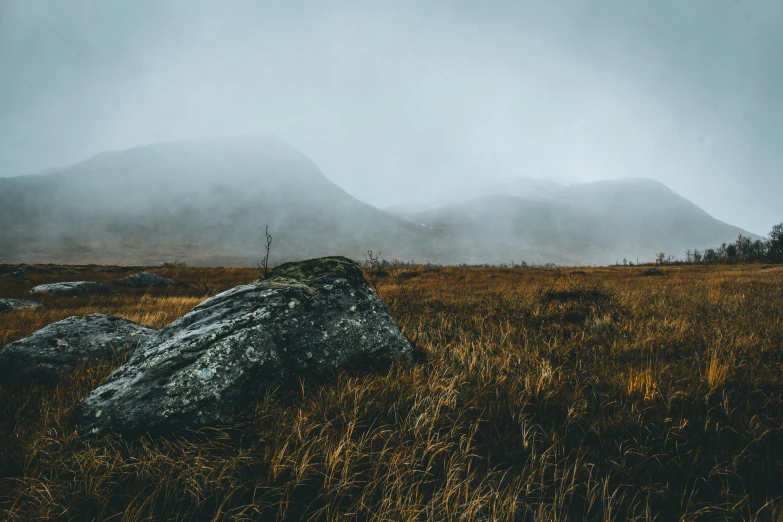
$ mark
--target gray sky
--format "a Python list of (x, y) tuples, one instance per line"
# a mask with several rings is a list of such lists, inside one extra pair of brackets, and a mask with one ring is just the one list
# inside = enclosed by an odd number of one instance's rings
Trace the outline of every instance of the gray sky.
[(248, 133), (266, 133), (280, 136), (316, 161), (328, 177), (359, 198), (377, 205), (426, 201), (483, 177), (537, 177), (571, 181), (640, 176), (658, 179), (720, 219), (764, 235), (783, 218), (783, 82), (783, 3), (779, 0), (608, 0), (459, 2), (432, 1), (390, 2), (202, 1), (0, 0), (0, 171), (6, 175), (30, 173), (79, 161), (99, 152), (162, 141)]

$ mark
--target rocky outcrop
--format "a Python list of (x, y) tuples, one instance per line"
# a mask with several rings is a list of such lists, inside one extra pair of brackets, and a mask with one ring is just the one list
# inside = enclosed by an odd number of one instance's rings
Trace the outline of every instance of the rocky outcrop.
[(13, 278), (26, 279), (29, 274), (30, 270), (24, 267), (17, 270), (0, 275), (2, 278), (9, 277)]
[(0, 352), (0, 382), (16, 381), (31, 378), (50, 380), (54, 379), (64, 372), (73, 369), (80, 364), (88, 362), (113, 360), (127, 350), (132, 350), (149, 338), (156, 330), (118, 317), (95, 314), (87, 316), (73, 316), (49, 325), (18, 341), (6, 345)]
[(107, 295), (115, 293), (111, 287), (106, 284), (98, 282), (93, 282), (82, 281), (78, 282), (66, 282), (38, 285), (31, 289), (31, 294), (46, 294), (67, 297), (90, 295), (100, 294), (101, 295)]
[(40, 303), (33, 301), (17, 299), (0, 299), (0, 312), (18, 310), (39, 307)]
[(145, 288), (154, 287), (164, 287), (176, 284), (175, 280), (168, 279), (146, 271), (144, 271), (116, 280), (117, 283), (124, 286)]
[(77, 427), (81, 434), (159, 432), (182, 428), (192, 428), (224, 421), (258, 387), (279, 385), (299, 376), (319, 374), (348, 366), (386, 366), (399, 359), (411, 360), (412, 347), (389, 315), (384, 304), (366, 283), (359, 266), (347, 258), (331, 257), (281, 265), (267, 279), (237, 287), (204, 301), (190, 312), (156, 334), (137, 350), (126, 364), (117, 370), (81, 403), (76, 416)]

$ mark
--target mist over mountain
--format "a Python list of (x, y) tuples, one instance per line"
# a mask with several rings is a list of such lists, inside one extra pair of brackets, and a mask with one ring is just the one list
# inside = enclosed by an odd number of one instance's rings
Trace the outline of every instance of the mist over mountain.
[(644, 177), (577, 184), (562, 185), (544, 180), (522, 180), (486, 186), (475, 191), (484, 195), (421, 212), (403, 214), (412, 222), (419, 223), (437, 232), (440, 241), (454, 245), (464, 262), (483, 262), (490, 254), (495, 262), (525, 261), (538, 263), (553, 262), (561, 264), (609, 264), (624, 259), (650, 261), (656, 252), (665, 252), (680, 258), (686, 250), (714, 247), (736, 239), (739, 234), (756, 238), (753, 234), (715, 219), (697, 206), (656, 181)]
[(79, 262), (146, 263), (172, 259), (204, 264), (248, 264), (261, 258), (265, 224), (273, 235), (273, 261), (328, 254), (351, 253), (354, 257), (383, 241), (402, 256), (415, 254), (406, 246), (419, 243), (418, 227), (353, 198), (326, 178), (310, 159), (281, 141), (270, 137), (244, 136), (228, 138), (158, 144), (115, 152), (107, 152), (58, 172), (0, 179), (0, 255), (6, 260)]
[(538, 180), (515, 180), (488, 183), (472, 191), (475, 197), (430, 208), (403, 204), (383, 210), (361, 202), (330, 181), (308, 157), (277, 138), (262, 136), (236, 137), (158, 144), (101, 154), (70, 167), (47, 173), (0, 179), (0, 261), (136, 264), (176, 259), (195, 264), (253, 264), (263, 255), (262, 242), (265, 224), (273, 234), (272, 263), (334, 253), (360, 259), (367, 249), (384, 251), (384, 258), (449, 263), (551, 262), (563, 264), (607, 264), (623, 258), (651, 260), (659, 250), (681, 256), (686, 249), (711, 247), (749, 233), (721, 222), (655, 180), (631, 179), (568, 185)]

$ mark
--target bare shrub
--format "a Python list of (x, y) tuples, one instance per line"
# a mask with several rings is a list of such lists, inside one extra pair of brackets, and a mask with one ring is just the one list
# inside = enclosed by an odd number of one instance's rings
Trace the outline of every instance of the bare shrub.
[(272, 240), (272, 237), (269, 232), (269, 227), (270, 226), (266, 225), (265, 230), (265, 241), (264, 246), (265, 250), (265, 254), (261, 262), (258, 267), (262, 272), (262, 277), (265, 279), (269, 276), (269, 259)]

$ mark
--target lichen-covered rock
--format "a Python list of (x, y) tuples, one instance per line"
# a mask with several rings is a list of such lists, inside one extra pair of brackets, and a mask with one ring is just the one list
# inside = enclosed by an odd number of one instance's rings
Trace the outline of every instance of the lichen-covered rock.
[(164, 287), (176, 284), (175, 280), (168, 279), (146, 271), (144, 271), (116, 280), (118, 284), (126, 286), (147, 288), (152, 287)]
[(38, 307), (41, 304), (35, 301), (17, 299), (0, 299), (0, 312), (18, 310)]
[(31, 289), (31, 294), (47, 294), (66, 297), (79, 296), (98, 294), (107, 295), (115, 293), (111, 287), (106, 284), (98, 282), (78, 281), (80, 282), (64, 282), (39, 285)]
[(260, 386), (278, 385), (296, 377), (367, 363), (387, 365), (398, 359), (411, 360), (412, 348), (389, 315), (384, 304), (366, 283), (359, 266), (347, 258), (331, 257), (281, 265), (265, 280), (234, 288), (207, 300), (148, 340), (131, 358), (81, 403), (76, 416), (77, 427), (82, 434), (159, 432), (219, 423), (243, 404), (243, 399)]
[(0, 277), (8, 277), (24, 279), (29, 275), (30, 269), (24, 267), (17, 270), (0, 275)]
[(0, 382), (16, 381), (31, 378), (52, 380), (65, 371), (73, 369), (82, 363), (96, 361), (110, 361), (127, 350), (132, 350), (149, 338), (156, 330), (118, 317), (99, 314), (94, 314), (87, 316), (73, 316), (49, 325), (18, 341), (6, 345), (0, 352)]

